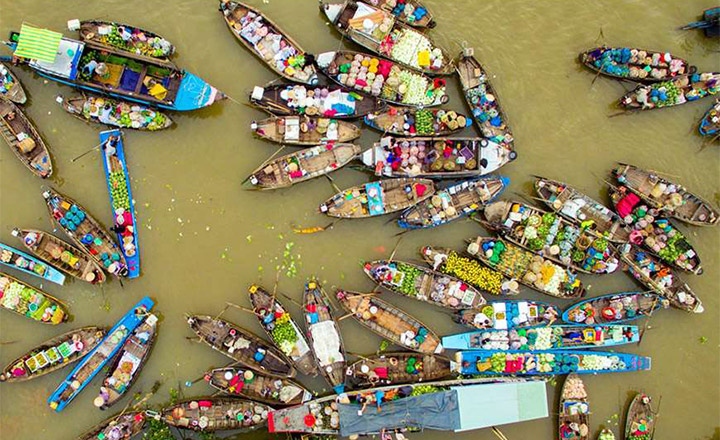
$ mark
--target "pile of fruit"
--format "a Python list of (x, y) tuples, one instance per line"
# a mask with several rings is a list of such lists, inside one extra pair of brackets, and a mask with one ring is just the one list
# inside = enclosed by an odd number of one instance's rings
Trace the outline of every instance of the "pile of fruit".
[(65, 317), (64, 313), (57, 303), (54, 303), (45, 296), (31, 288), (3, 276), (0, 279), (0, 303), (3, 307), (16, 312), (37, 321), (59, 323), (63, 321)]
[(503, 278), (502, 274), (489, 268), (485, 267), (475, 260), (461, 256), (451, 250), (447, 255), (447, 259), (439, 268), (440, 272), (453, 276), (465, 282), (494, 295), (500, 295)]
[(124, 40), (120, 33), (120, 27), (116, 25), (112, 25), (110, 32), (108, 34), (99, 36), (100, 42), (106, 45), (137, 54), (153, 57), (164, 57), (169, 56), (172, 52), (172, 46), (168, 41), (158, 37), (149, 37), (132, 29), (128, 29), (125, 31), (132, 31), (131, 36), (128, 40)]
[(122, 208), (126, 210), (130, 210), (130, 202), (128, 193), (127, 182), (123, 171), (113, 171), (109, 173), (110, 190), (112, 203), (115, 210)]
[[(98, 120), (103, 123), (123, 128), (144, 129), (153, 131), (165, 128), (168, 123), (169, 119), (165, 114), (147, 107), (136, 104), (132, 105), (105, 97), (88, 97), (83, 105), (82, 113), (85, 118)], [(103, 119), (99, 119), (102, 113)], [(110, 110), (109, 114), (106, 109)]]
[(442, 389), (438, 387), (430, 385), (418, 385), (414, 387), (413, 388), (410, 396), (412, 397), (421, 395), (426, 394), (436, 393), (437, 392), (442, 391)]
[(398, 262), (396, 265), (397, 270), (396, 277), (397, 277), (402, 275), (402, 280), (400, 285), (396, 284), (397, 290), (406, 295), (411, 296), (417, 295), (416, 281), (418, 277), (422, 277), (423, 272), (413, 266)]
[(298, 339), (298, 336), (290, 320), (290, 315), (286, 312), (281, 315), (282, 316), (277, 317), (274, 323), (274, 327), (271, 331), (271, 333), (273, 340), (281, 349), (285, 355), (290, 355), (292, 352)]

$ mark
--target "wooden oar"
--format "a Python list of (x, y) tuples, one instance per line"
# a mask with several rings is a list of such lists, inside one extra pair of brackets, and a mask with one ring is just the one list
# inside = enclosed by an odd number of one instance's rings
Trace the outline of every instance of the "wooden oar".
[(303, 307), (302, 304), (297, 301), (296, 300), (281, 292), (280, 295), (281, 295), (290, 301), (302, 310)]
[(71, 163), (73, 163), (77, 161), (79, 159), (90, 153), (99, 149), (105, 142), (101, 142), (101, 143), (95, 146), (78, 156), (72, 159), (71, 158)]
[[(284, 149), (286, 145), (282, 144), (278, 150), (277, 150), (267, 159), (258, 167), (255, 169), (261, 169), (268, 163), (279, 153)], [(251, 173), (250, 175), (243, 180), (241, 184), (245, 183), (251, 178), (254, 173)]]
[(227, 305), (238, 309), (254, 315), (261, 318), (264, 317), (253, 310), (230, 302), (226, 302)]

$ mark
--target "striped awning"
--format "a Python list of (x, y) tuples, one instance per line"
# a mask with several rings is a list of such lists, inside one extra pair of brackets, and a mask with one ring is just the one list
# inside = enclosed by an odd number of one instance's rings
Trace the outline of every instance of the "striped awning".
[(52, 63), (55, 61), (62, 36), (62, 34), (57, 32), (35, 27), (27, 24), (22, 24), (17, 46), (14, 52), (15, 56)]

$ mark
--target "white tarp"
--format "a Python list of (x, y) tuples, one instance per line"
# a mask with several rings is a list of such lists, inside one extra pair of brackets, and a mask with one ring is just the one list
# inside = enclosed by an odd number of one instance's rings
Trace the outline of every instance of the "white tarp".
[(329, 365), (335, 362), (343, 360), (343, 356), (340, 350), (340, 338), (337, 332), (333, 321), (329, 320), (310, 325), (310, 330), (312, 337), (313, 348), (319, 362), (322, 367)]

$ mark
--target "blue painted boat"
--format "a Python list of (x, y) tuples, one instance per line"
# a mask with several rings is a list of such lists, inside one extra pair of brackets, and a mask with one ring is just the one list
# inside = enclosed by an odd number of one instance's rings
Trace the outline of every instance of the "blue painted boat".
[(472, 376), (512, 376), (557, 375), (575, 373), (598, 373), (642, 371), (651, 369), (651, 358), (627, 353), (620, 353), (574, 350), (557, 350), (534, 352), (528, 352), (513, 350), (491, 350), (487, 351), (462, 351), (456, 353), (457, 368), (460, 374)]
[(580, 349), (607, 347), (639, 342), (639, 331), (637, 326), (631, 325), (553, 325), (523, 329), (488, 329), (470, 332), (443, 337), (443, 345), (446, 349), (469, 350), (505, 350), (512, 349), (522, 351), (538, 351)]
[(0, 242), (0, 263), (6, 266), (27, 274), (39, 277), (57, 284), (63, 285), (65, 280), (65, 275), (61, 272), (47, 263), (35, 257)]
[[(128, 278), (137, 278), (140, 274), (140, 261), (138, 235), (138, 224), (135, 213), (129, 174), (125, 155), (122, 134), (118, 129), (102, 131), (99, 136), (102, 150), (102, 157), (110, 199), (112, 222), (121, 251), (127, 263), (128, 273)], [(118, 228), (124, 228), (123, 232), (117, 232)]]
[(571, 324), (617, 324), (631, 321), (650, 315), (656, 310), (663, 306), (667, 307), (666, 300), (655, 293), (635, 291), (608, 294), (580, 301), (568, 307), (562, 314), (562, 321)]
[(48, 403), (52, 409), (58, 412), (65, 408), (103, 368), (114, 356), (133, 332), (147, 317), (154, 304), (150, 298), (144, 297), (129, 311), (123, 317), (107, 334), (98, 346), (83, 358), (62, 383), (56, 389), (48, 399)]
[(715, 135), (720, 133), (720, 100), (717, 100), (715, 104), (711, 107), (708, 110), (704, 115), (701, 121), (699, 126), (699, 130), (700, 134), (706, 136), (711, 135)]

